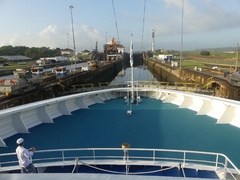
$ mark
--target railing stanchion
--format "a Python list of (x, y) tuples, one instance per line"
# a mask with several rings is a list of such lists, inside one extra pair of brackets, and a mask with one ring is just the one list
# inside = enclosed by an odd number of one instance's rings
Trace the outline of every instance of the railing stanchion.
[(122, 146), (123, 151), (124, 155), (123, 156), (123, 160), (125, 164), (126, 168), (126, 175), (128, 175), (129, 168), (127, 163), (128, 163), (129, 158), (128, 155), (128, 149), (130, 148), (130, 144), (128, 143), (123, 143)]
[(184, 151), (184, 156), (183, 163), (183, 167), (185, 167), (186, 157), (186, 151)]
[(96, 160), (95, 157), (95, 149), (93, 149), (93, 153), (94, 163), (96, 163), (95, 160)]
[(62, 151), (62, 157), (63, 163), (63, 165), (65, 160), (64, 159), (64, 151)]
[(225, 157), (225, 162), (224, 173), (224, 177), (226, 180), (226, 170), (228, 165), (228, 161)]
[(216, 156), (216, 163), (215, 170), (217, 170), (218, 164), (218, 153)]
[(153, 163), (155, 163), (156, 153), (155, 155), (155, 150), (153, 150)]

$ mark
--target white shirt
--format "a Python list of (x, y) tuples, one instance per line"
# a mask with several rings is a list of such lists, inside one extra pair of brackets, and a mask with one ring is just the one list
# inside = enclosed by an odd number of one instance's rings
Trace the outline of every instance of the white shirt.
[(31, 156), (33, 156), (33, 151), (29, 151), (22, 146), (18, 146), (16, 149), (17, 156), (19, 161), (19, 165), (22, 167), (26, 167), (30, 165), (29, 164), (33, 163), (32, 162), (30, 159)]

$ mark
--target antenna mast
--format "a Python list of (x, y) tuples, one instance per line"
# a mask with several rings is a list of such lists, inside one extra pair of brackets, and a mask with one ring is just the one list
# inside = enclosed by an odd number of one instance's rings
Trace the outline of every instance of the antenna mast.
[(152, 52), (156, 51), (155, 50), (155, 31), (156, 30), (152, 29)]
[(75, 8), (71, 5), (72, 6), (69, 6), (71, 12), (71, 16), (72, 28), (73, 39), (74, 51), (74, 56), (75, 64), (75, 68), (77, 68), (76, 61), (76, 56), (75, 58), (76, 53), (76, 49), (75, 42), (74, 31), (73, 22), (72, 9)]

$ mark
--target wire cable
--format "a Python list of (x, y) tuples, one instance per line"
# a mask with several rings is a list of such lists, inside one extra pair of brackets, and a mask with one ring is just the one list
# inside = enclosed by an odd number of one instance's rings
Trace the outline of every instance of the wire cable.
[(117, 33), (118, 41), (119, 42), (120, 42), (118, 30), (117, 21), (115, 10), (114, 5), (114, 1), (112, 0), (112, 5), (115, 19), (115, 24)]
[(79, 161), (77, 157), (75, 160), (75, 165), (71, 173), (73, 173), (78, 165), (78, 161)]
[(183, 166), (182, 167), (181, 162), (179, 165), (182, 171), (184, 178), (186, 178), (186, 176)]
[(141, 53), (142, 52), (143, 44), (144, 30), (145, 18), (146, 1), (147, 0), (144, 0), (144, 6), (143, 19), (142, 33), (141, 49)]

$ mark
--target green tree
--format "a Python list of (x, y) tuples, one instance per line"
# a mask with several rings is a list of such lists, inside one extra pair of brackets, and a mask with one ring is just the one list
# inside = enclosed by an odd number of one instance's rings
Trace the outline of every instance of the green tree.
[(4, 46), (0, 47), (0, 55), (2, 56), (6, 55), (4, 56), (13, 55), (24, 55), (24, 52), (29, 48), (25, 46), (18, 46), (14, 47), (10, 45), (8, 46)]
[(39, 56), (38, 53), (38, 49), (34, 47), (30, 48), (25, 51), (25, 56), (32, 58), (33, 60), (37, 60)]
[(209, 56), (210, 54), (210, 52), (208, 51), (204, 50), (200, 52), (200, 55), (205, 56)]
[(25, 46), (15, 46), (14, 49), (14, 55), (24, 55), (22, 56), (26, 55), (23, 53), (29, 48)]
[(8, 46), (2, 46), (0, 51), (0, 55), (4, 56), (5, 54), (5, 56), (10, 55), (14, 55), (15, 54), (14, 49), (14, 47), (10, 45)]
[(61, 56), (61, 50), (60, 48), (52, 49), (48, 48), (50, 47), (31, 47), (31, 48), (24, 46), (16, 46), (14, 47), (10, 45), (8, 46), (4, 46), (0, 47), (0, 56), (18, 55), (21, 55), (26, 56), (33, 59), (34, 60), (36, 60), (42, 57), (50, 57)]

